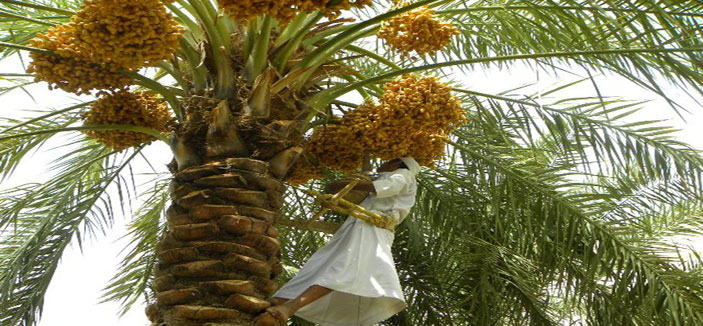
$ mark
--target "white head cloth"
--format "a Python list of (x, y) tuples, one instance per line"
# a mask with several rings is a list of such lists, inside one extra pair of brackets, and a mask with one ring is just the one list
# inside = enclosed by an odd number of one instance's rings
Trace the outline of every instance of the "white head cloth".
[(420, 171), (420, 165), (411, 157), (402, 157), (404, 158), (400, 158), (412, 173), (413, 175), (417, 175)]

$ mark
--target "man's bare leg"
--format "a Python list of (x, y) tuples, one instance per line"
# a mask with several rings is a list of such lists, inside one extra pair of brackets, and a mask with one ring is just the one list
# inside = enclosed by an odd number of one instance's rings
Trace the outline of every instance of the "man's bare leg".
[[(275, 306), (268, 308), (267, 310), (271, 315), (280, 320), (285, 322), (297, 311), (301, 308), (311, 303), (334, 290), (317, 285), (313, 285), (303, 292), (301, 295), (294, 299), (289, 300)], [(280, 300), (280, 298), (276, 298), (273, 300)]]
[(284, 303), (290, 299), (275, 297), (270, 300), (273, 304), (275, 306), (280, 305)]

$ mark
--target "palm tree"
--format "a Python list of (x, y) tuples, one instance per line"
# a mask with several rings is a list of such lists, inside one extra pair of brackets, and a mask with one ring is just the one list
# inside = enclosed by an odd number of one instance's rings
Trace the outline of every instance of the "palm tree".
[[(125, 310), (141, 298), (150, 304), (146, 314), (155, 325), (254, 325), (254, 318), (271, 304), (266, 299), (315, 251), (342, 216), (333, 213), (322, 222), (306, 221), (316, 210), (305, 190), (320, 190), (328, 181), (358, 169), (356, 160), (344, 172), (325, 162), (357, 145), (350, 140), (323, 148), (309, 135), (343, 127), (349, 113), (362, 112), (391, 92), (383, 84), (422, 74), (449, 78), (451, 70), (472, 74), (481, 67), (513, 68), (528, 62), (536, 71), (550, 69), (559, 74), (618, 75), (668, 101), (672, 113), (685, 109), (659, 85), (666, 81), (697, 96), (703, 93), (703, 4), (690, 0), (515, 0), (332, 1), (92, 0), (0, 0), (2, 58), (31, 54), (29, 73), (1, 73), (2, 78), (13, 83), (6, 91), (43, 81), (69, 92), (94, 94), (99, 98), (23, 120), (4, 119), (0, 134), (0, 174), (7, 179), (29, 154), (62, 133), (76, 134), (52, 167), (57, 174), (47, 183), (27, 184), (4, 190), (0, 198), (0, 321), (7, 326), (35, 324), (42, 307), (44, 295), (65, 247), (84, 230), (103, 230), (117, 206), (106, 191), (117, 185), (121, 197), (135, 157), (149, 158), (148, 141), (168, 142), (175, 154), (167, 175), (158, 174), (138, 197), (143, 201), (129, 227), (133, 245), (105, 294), (106, 300), (122, 301)], [(503, 93), (483, 93), (453, 81), (453, 98), (461, 101), (467, 120), (442, 135), (438, 160), (420, 176), (417, 206), (397, 232), (393, 251), (410, 308), (383, 324), (397, 325), (703, 325), (703, 277), (701, 260), (671, 239), (702, 232), (703, 156), (671, 135), (676, 131), (658, 121), (630, 120), (642, 103), (597, 96), (559, 97), (562, 86), (543, 93), (557, 97), (550, 105), (521, 89)], [(405, 40), (397, 32), (423, 13), (427, 24), (443, 22), (444, 29), (427, 29)], [(322, 166), (327, 167), (310, 182), (303, 177)], [(439, 52), (431, 46), (451, 39)], [(102, 18), (122, 14), (117, 22)], [(596, 77), (584, 79), (599, 88)], [(307, 324), (294, 318), (292, 325)]]

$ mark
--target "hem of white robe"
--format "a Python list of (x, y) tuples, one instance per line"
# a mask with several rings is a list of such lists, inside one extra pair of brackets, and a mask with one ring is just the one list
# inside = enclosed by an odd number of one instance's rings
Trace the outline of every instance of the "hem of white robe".
[(381, 314), (377, 314), (357, 323), (356, 322), (348, 323), (335, 322), (316, 318), (309, 316), (302, 316), (297, 314), (293, 314), (298, 317), (317, 324), (324, 326), (372, 326), (386, 320), (405, 309), (407, 305), (405, 302), (395, 298), (389, 297), (384, 297), (390, 299), (397, 300), (397, 303), (391, 307), (393, 309), (388, 311), (388, 313)]
[(297, 312), (293, 315), (306, 320), (323, 326), (372, 326), (386, 320), (405, 309), (407, 306), (406, 302), (395, 297), (385, 296), (367, 296), (355, 294), (343, 291), (335, 290), (334, 291), (355, 295), (361, 297), (378, 299), (381, 298), (387, 298), (396, 302), (387, 310), (382, 313), (380, 313), (370, 316), (363, 321), (353, 322), (337, 322), (323, 319)]
[[(377, 299), (380, 298), (386, 298), (395, 301), (396, 303), (383, 313), (376, 314), (367, 318), (363, 321), (349, 323), (335, 322), (318, 318), (297, 312), (294, 315), (298, 317), (323, 326), (372, 326), (383, 321), (404, 310), (407, 306), (406, 302), (398, 297), (379, 295), (376, 294), (372, 295), (366, 295), (337, 290), (332, 286), (315, 283), (311, 286), (316, 285), (328, 288), (334, 291), (353, 295), (361, 297)], [(294, 299), (299, 295), (284, 295), (283, 296), (279, 295), (275, 295), (274, 297), (286, 299)]]

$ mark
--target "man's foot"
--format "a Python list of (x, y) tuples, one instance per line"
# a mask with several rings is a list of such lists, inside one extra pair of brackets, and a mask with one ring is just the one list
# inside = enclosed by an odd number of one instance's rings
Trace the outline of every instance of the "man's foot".
[(265, 310), (277, 319), (283, 322), (286, 322), (291, 316), (294, 312), (291, 308), (284, 304), (283, 304), (275, 306), (271, 307), (270, 307)]
[(282, 322), (267, 312), (264, 312), (257, 317), (254, 322), (254, 326), (284, 326), (288, 323)]

